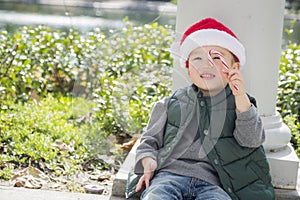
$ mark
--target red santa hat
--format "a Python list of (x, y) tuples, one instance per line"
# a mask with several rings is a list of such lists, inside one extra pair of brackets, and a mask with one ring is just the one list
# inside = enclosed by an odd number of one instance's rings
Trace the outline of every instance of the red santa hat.
[(201, 46), (219, 46), (228, 50), (236, 56), (239, 61), (241, 65), (244, 65), (246, 61), (245, 51), (244, 47), (234, 33), (227, 27), (213, 18), (206, 18), (191, 26), (185, 31), (179, 43), (175, 44), (171, 47), (171, 53), (176, 56), (179, 56), (182, 60), (184, 64), (187, 60), (191, 52), (195, 49)]

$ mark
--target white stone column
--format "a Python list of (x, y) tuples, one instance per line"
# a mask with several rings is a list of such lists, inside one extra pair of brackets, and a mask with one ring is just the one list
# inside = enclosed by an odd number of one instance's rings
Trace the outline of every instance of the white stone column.
[[(213, 17), (225, 24), (234, 32), (245, 46), (247, 59), (246, 64), (242, 70), (245, 79), (247, 91), (257, 99), (259, 112), (263, 120), (266, 133), (266, 141), (264, 145), (270, 165), (274, 186), (278, 188), (296, 189), (297, 183), (299, 160), (293, 149), (289, 143), (291, 136), (289, 128), (283, 123), (280, 116), (276, 111), (276, 104), (278, 81), (278, 74), (280, 62), (284, 12), (285, 0), (225, 0), (178, 0), (176, 26), (176, 40), (179, 40), (186, 28), (203, 18), (209, 17)], [(187, 75), (187, 69), (179, 67), (179, 61), (175, 61), (173, 77), (173, 90), (187, 85), (191, 83)]]

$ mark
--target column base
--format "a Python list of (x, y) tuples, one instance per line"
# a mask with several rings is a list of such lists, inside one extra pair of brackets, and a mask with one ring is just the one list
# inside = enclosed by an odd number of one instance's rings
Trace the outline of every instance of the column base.
[(297, 188), (299, 173), (299, 159), (295, 152), (293, 148), (289, 143), (284, 149), (283, 147), (280, 151), (270, 152), (272, 151), (266, 152), (266, 154), (270, 167), (270, 173), (272, 178), (272, 182), (275, 188), (287, 189), (291, 189), (293, 190)]
[(290, 130), (288, 126), (282, 122), (281, 115), (277, 112), (273, 115), (265, 116), (261, 116), (262, 121), (264, 126), (266, 137), (266, 139), (263, 145), (266, 151), (276, 151), (281, 151), (281, 150), (286, 148), (286, 145), (290, 142), (291, 136)]
[(298, 173), (299, 165), (299, 159), (293, 148), (290, 143), (291, 135), (289, 127), (283, 123), (281, 118), (278, 112), (273, 115), (265, 116), (261, 116), (262, 121), (265, 129), (266, 139), (263, 145), (265, 150), (268, 161), (270, 165), (270, 173), (272, 178), (272, 182), (275, 188), (288, 189), (293, 190), (297, 188)]

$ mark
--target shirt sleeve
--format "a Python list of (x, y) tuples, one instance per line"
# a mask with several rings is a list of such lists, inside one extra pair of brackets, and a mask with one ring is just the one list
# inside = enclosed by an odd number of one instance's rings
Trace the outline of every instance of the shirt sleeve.
[(146, 157), (150, 157), (157, 161), (157, 157), (158, 151), (163, 145), (163, 141), (165, 125), (167, 120), (167, 108), (166, 103), (167, 99), (163, 99), (165, 100), (159, 101), (154, 105), (146, 130), (142, 136), (141, 138), (141, 142), (137, 148), (136, 155), (136, 161), (134, 169), (135, 174), (143, 174), (144, 170), (142, 165), (141, 160)]
[(256, 107), (252, 104), (249, 110), (244, 112), (240, 112), (236, 111), (237, 115), (236, 123), (236, 127), (234, 131), (234, 136), (237, 141), (241, 146), (253, 148), (258, 147), (265, 141), (265, 134), (263, 126), (262, 121), (259, 115), (258, 115)]

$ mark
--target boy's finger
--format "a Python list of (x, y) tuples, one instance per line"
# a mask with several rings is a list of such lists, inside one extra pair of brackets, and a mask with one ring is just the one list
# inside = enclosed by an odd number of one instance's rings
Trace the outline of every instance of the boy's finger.
[(139, 192), (141, 189), (144, 183), (144, 176), (142, 176), (139, 181), (136, 187), (136, 192)]
[(239, 73), (237, 72), (230, 72), (228, 75), (229, 79), (230, 79), (235, 76), (239, 76)]
[(236, 81), (242, 82), (244, 81), (240, 78), (242, 77), (236, 76), (232, 76), (230, 79), (231, 82)]
[(141, 187), (140, 187), (138, 183), (135, 190), (137, 192), (139, 192)]
[(149, 179), (145, 179), (145, 184), (147, 189), (149, 187), (150, 183)]

